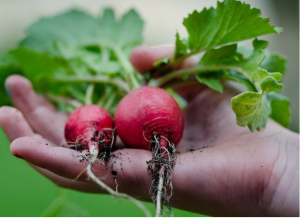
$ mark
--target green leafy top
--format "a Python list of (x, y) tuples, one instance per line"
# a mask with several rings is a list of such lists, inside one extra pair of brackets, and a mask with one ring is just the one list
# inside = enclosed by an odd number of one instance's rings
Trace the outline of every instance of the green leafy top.
[[(34, 88), (39, 92), (45, 94), (51, 99), (56, 102), (58, 101), (58, 107), (63, 110), (70, 111), (75, 107), (88, 102), (92, 102), (102, 106), (112, 113), (118, 102), (122, 97), (132, 89), (140, 86), (140, 81), (129, 62), (128, 56), (131, 49), (142, 42), (142, 38), (143, 22), (135, 10), (131, 10), (117, 20), (112, 9), (105, 9), (102, 16), (94, 17), (82, 11), (77, 10), (73, 10), (48, 18), (43, 18), (30, 26), (26, 31), (26, 36), (20, 43), (19, 47), (5, 54), (0, 60), (0, 79), (3, 85), (4, 80), (8, 75), (17, 73), (25, 76), (34, 83)], [(88, 100), (88, 86), (93, 93)], [(5, 101), (0, 102), (3, 104), (9, 104), (7, 97)], [(1, 88), (0, 93), (4, 93), (4, 88)]]
[[(157, 81), (152, 81), (155, 85), (164, 86), (171, 83), (180, 77), (185, 80), (189, 74), (188, 80), (196, 80), (219, 92), (223, 91), (222, 81), (227, 80), (232, 80), (244, 84), (249, 91), (241, 94), (232, 99), (232, 108), (236, 115), (237, 124), (241, 126), (248, 126), (251, 131), (259, 130), (266, 126), (267, 120), (269, 115), (284, 126), (288, 125), (289, 113), (286, 101), (279, 101), (275, 105), (273, 102), (275, 98), (270, 98), (270, 96), (278, 96), (277, 92), (284, 87), (280, 82), (285, 69), (286, 59), (280, 56), (271, 54), (267, 56), (264, 50), (268, 45), (267, 41), (257, 39), (258, 36), (273, 33), (280, 33), (282, 29), (269, 24), (269, 19), (260, 17), (260, 10), (252, 8), (247, 4), (232, 0), (226, 0), (217, 3), (217, 7), (208, 9), (204, 8), (201, 12), (195, 11), (184, 18), (183, 24), (186, 28), (188, 35), (188, 39), (181, 39), (178, 33), (176, 34), (175, 51), (174, 59), (165, 66), (158, 68), (156, 74), (165, 75)], [(197, 67), (166, 73), (172, 71), (174, 66), (190, 56), (201, 52), (205, 52), (201, 59)], [(253, 50), (247, 50), (239, 48), (236, 42), (248, 39), (253, 39)], [(285, 108), (285, 112), (280, 115), (285, 118), (280, 119), (276, 116), (270, 114), (278, 114), (279, 109)], [(241, 50), (247, 51), (245, 55)], [(286, 106), (279, 105), (281, 102)], [(272, 93), (267, 96), (266, 93)]]
[[(281, 83), (282, 75), (285, 71), (286, 58), (276, 54), (268, 54), (264, 51), (268, 45), (267, 41), (257, 39), (259, 36), (272, 33), (279, 33), (281, 29), (270, 24), (268, 18), (262, 18), (258, 9), (252, 8), (247, 4), (232, 0), (226, 0), (217, 3), (217, 7), (195, 11), (184, 18), (183, 23), (188, 33), (186, 40), (176, 33), (174, 55), (172, 60), (167, 56), (153, 64), (156, 70), (147, 73), (144, 78), (136, 72), (129, 61), (130, 51), (137, 45), (142, 43), (142, 36), (143, 22), (137, 12), (132, 10), (123, 15), (120, 20), (116, 19), (112, 9), (105, 9), (101, 16), (94, 17), (80, 10), (73, 10), (48, 18), (42, 18), (27, 29), (26, 36), (17, 48), (4, 55), (0, 60), (0, 79), (3, 83), (8, 75), (15, 73), (23, 75), (32, 81), (36, 90), (53, 100), (61, 110), (70, 111), (83, 104), (92, 103), (100, 105), (113, 114), (116, 106), (120, 99), (127, 93), (145, 83), (161, 87), (165, 87), (198, 81), (219, 92), (223, 91), (222, 81), (229, 80), (243, 84), (249, 90), (233, 98), (231, 104), (236, 116), (237, 124), (241, 126), (248, 126), (252, 132), (266, 126), (268, 115), (284, 126), (289, 126), (289, 101), (277, 92), (284, 87)], [(175, 66), (187, 58), (202, 52), (203, 54), (197, 66), (188, 69), (176, 70)], [(240, 47), (237, 42), (253, 38), (253, 49), (247, 49)], [(1, 104), (8, 104), (8, 100), (4, 94), (4, 88), (0, 86), (0, 96), (3, 100)], [(184, 103), (173, 90), (167, 89), (183, 107)]]
[(270, 19), (259, 17), (261, 11), (255, 8), (251, 9), (249, 5), (238, 1), (225, 0), (224, 2), (218, 2), (216, 9), (212, 8), (208, 9), (205, 8), (200, 12), (195, 11), (186, 18), (185, 18), (183, 23), (189, 34), (189, 45), (191, 49), (196, 49), (200, 50), (207, 49), (220, 45), (253, 38), (262, 35), (272, 33), (279, 33), (281, 30), (268, 23)]
[(118, 21), (116, 19), (112, 9), (106, 9), (103, 13), (102, 17), (96, 18), (82, 11), (74, 10), (56, 16), (51, 18), (43, 18), (29, 27), (26, 32), (27, 36), (20, 44), (20, 45), (39, 52), (49, 52), (53, 46), (53, 42), (60, 42), (69, 44), (77, 47), (81, 47), (94, 45), (115, 46), (119, 47), (123, 49), (128, 47), (132, 48), (142, 42), (142, 36), (143, 22), (137, 13), (133, 10), (131, 10), (127, 13)]

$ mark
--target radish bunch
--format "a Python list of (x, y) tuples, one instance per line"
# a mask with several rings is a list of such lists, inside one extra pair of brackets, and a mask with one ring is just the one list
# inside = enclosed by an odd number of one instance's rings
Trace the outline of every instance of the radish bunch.
[[(152, 183), (149, 192), (151, 197), (157, 208), (156, 215), (160, 215), (162, 208), (162, 204), (166, 204), (171, 211), (170, 197), (172, 196), (172, 184), (171, 180), (176, 158), (175, 147), (179, 142), (182, 136), (184, 126), (182, 113), (178, 105), (172, 96), (164, 90), (156, 87), (144, 86), (133, 91), (124, 97), (119, 103), (115, 112), (114, 120), (116, 131), (123, 143), (132, 148), (151, 150), (153, 154), (151, 160), (147, 161), (147, 168), (148, 172), (152, 177)], [(94, 178), (91, 168), (97, 158), (102, 159), (106, 165), (111, 159), (111, 149), (114, 142), (115, 134), (113, 122), (109, 114), (103, 108), (93, 105), (85, 105), (75, 110), (68, 118), (65, 128), (65, 137), (68, 142), (68, 146), (75, 149), (85, 150), (89, 150), (90, 156), (88, 167), (86, 169), (90, 178)], [(98, 183), (101, 181), (94, 181)]]

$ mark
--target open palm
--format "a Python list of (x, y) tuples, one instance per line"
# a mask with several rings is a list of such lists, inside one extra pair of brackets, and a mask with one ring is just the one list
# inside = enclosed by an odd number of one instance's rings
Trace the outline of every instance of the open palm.
[[(222, 95), (202, 86), (198, 85), (193, 87), (187, 87), (176, 90), (190, 102), (184, 111), (185, 127), (183, 137), (177, 148), (178, 156), (172, 180), (174, 191), (171, 201), (173, 206), (187, 210), (217, 216), (298, 216), (299, 212), (298, 185), (299, 169), (298, 146), (299, 142), (298, 135), (283, 128), (270, 119), (267, 128), (252, 134), (248, 129), (237, 126), (235, 122), (235, 116), (230, 107), (230, 98), (236, 94), (234, 90), (229, 88)], [(12, 154), (25, 160), (41, 173), (60, 186), (86, 192), (104, 192), (88, 180), (84, 173), (77, 181), (72, 181), (86, 167), (84, 162), (79, 162), (78, 152), (61, 146), (65, 143), (64, 135), (64, 127), (67, 115), (56, 111), (52, 105), (33, 91), (30, 82), (21, 76), (11, 76), (6, 82), (15, 108), (5, 107), (0, 108), (0, 123), (10, 141)], [(117, 157), (115, 167), (118, 173), (119, 191), (133, 195), (145, 200), (150, 200), (148, 193), (151, 181), (146, 169), (146, 161), (151, 159), (151, 151), (124, 148), (114, 151)], [(160, 59), (166, 55), (172, 55), (173, 47), (138, 47), (132, 53), (131, 60), (136, 69), (142, 73), (151, 69), (153, 62)], [(115, 183), (109, 171), (103, 171), (103, 165), (94, 164), (94, 174), (111, 187), (115, 187)], [(179, 67), (185, 67), (192, 63), (187, 62)], [(119, 147), (124, 146), (119, 142)]]

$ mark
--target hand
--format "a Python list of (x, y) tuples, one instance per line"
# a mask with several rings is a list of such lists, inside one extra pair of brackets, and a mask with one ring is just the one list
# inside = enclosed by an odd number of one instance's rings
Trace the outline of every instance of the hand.
[[(230, 107), (230, 98), (235, 95), (235, 91), (227, 87), (222, 95), (200, 85), (186, 87), (176, 90), (190, 102), (184, 112), (185, 126), (183, 138), (177, 148), (179, 152), (172, 180), (174, 191), (171, 201), (174, 207), (214, 216), (298, 216), (299, 170), (298, 146), (299, 142), (298, 135), (288, 130), (283, 128), (273, 121), (269, 119), (267, 127), (259, 132), (252, 133), (246, 128), (239, 127), (235, 122), (235, 116)], [(63, 133), (67, 115), (56, 111), (52, 105), (33, 91), (30, 82), (21, 76), (10, 76), (6, 82), (15, 108), (7, 107), (0, 108), (0, 123), (11, 143), (11, 150), (12, 154), (25, 160), (41, 173), (58, 185), (67, 188), (88, 192), (104, 192), (88, 180), (84, 173), (77, 181), (73, 181), (86, 166), (77, 158), (78, 152), (62, 147), (65, 142)], [(117, 157), (115, 167), (118, 173), (117, 177), (120, 191), (139, 197), (144, 200), (150, 200), (148, 193), (151, 179), (146, 170), (146, 161), (151, 159), (151, 151), (124, 148), (115, 151)], [(173, 47), (164, 46), (151, 48), (142, 46), (133, 50), (131, 60), (135, 68), (142, 73), (151, 69), (153, 62), (162, 58), (166, 55), (172, 56)], [(99, 164), (94, 164), (94, 174), (113, 189), (115, 184), (109, 171), (101, 171), (104, 167)], [(194, 63), (190, 60), (178, 67), (188, 67)]]

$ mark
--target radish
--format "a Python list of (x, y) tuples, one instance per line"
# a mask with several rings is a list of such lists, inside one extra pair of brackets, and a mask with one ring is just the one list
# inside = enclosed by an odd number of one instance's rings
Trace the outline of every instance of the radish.
[(165, 147), (167, 141), (163, 138), (166, 138), (176, 146), (182, 137), (183, 129), (183, 115), (178, 105), (172, 96), (164, 90), (159, 88), (149, 86), (145, 86), (133, 91), (122, 99), (118, 105), (114, 116), (115, 124), (117, 127), (116, 131), (125, 144), (133, 148), (149, 149), (149, 141), (154, 134), (165, 137), (160, 139), (161, 146)]
[[(79, 150), (88, 150), (90, 155), (89, 163), (86, 169), (88, 173), (91, 173), (92, 166), (98, 157), (103, 161), (107, 167), (107, 163), (111, 158), (111, 148), (114, 142), (114, 137), (113, 122), (111, 117), (106, 110), (98, 106), (94, 105), (85, 105), (78, 108), (74, 111), (69, 116), (65, 126), (65, 138), (67, 141), (67, 146), (74, 149)], [(110, 134), (106, 133), (110, 130)]]
[(94, 105), (84, 105), (73, 112), (69, 116), (65, 128), (65, 137), (69, 145), (70, 144), (75, 144), (72, 142), (76, 142), (79, 147), (83, 147), (83, 150), (93, 146), (97, 142), (102, 141), (106, 145), (111, 145), (111, 139), (105, 130), (112, 130), (113, 126), (113, 122), (111, 116), (102, 108), (98, 106)]
[(149, 216), (151, 215), (147, 208), (137, 200), (129, 195), (124, 193), (119, 193), (117, 189), (118, 186), (116, 180), (116, 170), (111, 172), (115, 174), (114, 176), (114, 180), (116, 184), (116, 192), (95, 176), (92, 171), (92, 167), (95, 161), (99, 158), (107, 166), (108, 160), (112, 162), (112, 168), (115, 161), (112, 160), (111, 149), (114, 143), (115, 133), (113, 127), (113, 122), (111, 117), (107, 111), (100, 107), (95, 105), (84, 105), (77, 109), (69, 115), (65, 128), (65, 137), (67, 141), (67, 147), (75, 149), (84, 150), (88, 150), (90, 155), (90, 159), (88, 161), (88, 166), (74, 179), (76, 180), (83, 172), (87, 171), (87, 175), (89, 179), (90, 179), (113, 196), (125, 198), (131, 201), (143, 210), (146, 215)]
[[(110, 158), (111, 148), (113, 144), (114, 138), (113, 126), (113, 122), (111, 117), (107, 111), (100, 107), (95, 105), (84, 105), (73, 112), (69, 116), (65, 128), (65, 137), (70, 147), (81, 150), (88, 150), (92, 156), (94, 162), (98, 155), (104, 157), (101, 157), (107, 166), (107, 163)], [(109, 130), (110, 134), (107, 132)]]
[[(149, 86), (144, 86), (133, 91), (123, 98), (119, 103), (116, 109), (114, 120), (117, 134), (126, 145), (133, 148), (150, 149), (153, 153), (152, 159), (147, 162), (148, 166), (148, 171), (152, 176), (152, 183), (149, 192), (153, 202), (156, 204), (156, 215), (158, 216), (162, 210), (161, 201), (167, 205), (171, 213), (170, 197), (172, 196), (172, 184), (171, 180), (176, 158), (175, 147), (179, 142), (182, 136), (184, 124), (183, 119), (183, 115), (177, 103), (169, 93), (162, 89)], [(167, 192), (168, 188), (170, 191), (169, 195)]]

